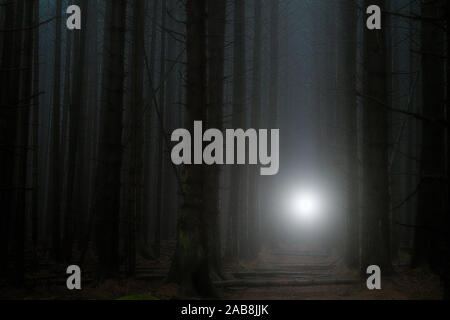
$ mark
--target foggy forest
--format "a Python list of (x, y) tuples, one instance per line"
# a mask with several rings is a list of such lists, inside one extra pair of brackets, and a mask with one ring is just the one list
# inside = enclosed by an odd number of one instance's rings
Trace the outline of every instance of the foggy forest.
[[(450, 1), (440, 0), (0, 0), (0, 299), (124, 299), (163, 300), (177, 298), (249, 299), (447, 299), (450, 294), (450, 67)], [(201, 121), (203, 130), (243, 129), (245, 156), (233, 153), (225, 164), (174, 163), (175, 133), (178, 128), (194, 134), (194, 123)], [(279, 156), (278, 170), (269, 176), (261, 174), (268, 162), (249, 163), (255, 150), (260, 159)], [(82, 290), (68, 290), (69, 265), (81, 270)], [(381, 9), (381, 28), (369, 29), (367, 8), (373, 4)], [(80, 28), (68, 28), (68, 6), (80, 7)], [(381, 286), (369, 287), (371, 272), (381, 273)], [(209, 145), (203, 140), (193, 148), (192, 154)], [(279, 145), (269, 137), (279, 131)], [(252, 137), (261, 143), (252, 148)], [(216, 146), (225, 147), (216, 137)], [(210, 155), (219, 156), (217, 147)]]

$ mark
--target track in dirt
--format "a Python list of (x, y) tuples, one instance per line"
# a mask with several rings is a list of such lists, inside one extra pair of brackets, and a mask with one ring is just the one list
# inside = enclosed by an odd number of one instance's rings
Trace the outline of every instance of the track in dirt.
[(293, 295), (303, 295), (308, 296), (308, 291), (312, 290), (315, 291), (320, 290), (328, 291), (331, 286), (335, 288), (342, 285), (345, 288), (349, 286), (359, 286), (361, 280), (358, 275), (342, 272), (340, 266), (340, 261), (333, 257), (320, 252), (305, 252), (294, 250), (280, 250), (266, 251), (260, 255), (259, 259), (247, 267), (239, 266), (229, 266), (226, 270), (226, 276), (227, 280), (214, 282), (217, 287), (223, 290), (226, 298), (233, 299), (285, 299)]

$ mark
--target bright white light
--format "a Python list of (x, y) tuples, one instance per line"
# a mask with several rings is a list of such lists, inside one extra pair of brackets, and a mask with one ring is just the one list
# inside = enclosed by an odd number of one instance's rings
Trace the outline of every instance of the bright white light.
[(318, 203), (316, 195), (312, 194), (305, 193), (298, 196), (295, 200), (295, 209), (300, 212), (311, 213), (316, 212), (318, 207)]
[(301, 220), (311, 222), (316, 220), (320, 214), (321, 208), (321, 201), (319, 195), (311, 191), (304, 191), (292, 195), (290, 202), (291, 211), (294, 216)]

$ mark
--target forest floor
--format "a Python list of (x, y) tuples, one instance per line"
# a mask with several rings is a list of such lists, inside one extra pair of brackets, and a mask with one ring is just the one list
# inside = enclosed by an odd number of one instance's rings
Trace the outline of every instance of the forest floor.
[[(394, 266), (395, 272), (390, 276), (382, 276), (382, 290), (367, 290), (366, 280), (359, 277), (358, 273), (345, 268), (341, 260), (334, 254), (328, 255), (319, 251), (307, 251), (289, 245), (275, 250), (263, 250), (257, 259), (224, 265), (224, 279), (214, 279), (220, 298), (228, 300), (376, 300), (442, 299), (442, 294), (439, 283), (439, 277), (425, 270)], [(168, 242), (163, 245), (161, 259), (151, 261), (139, 259), (136, 277), (130, 278), (124, 277), (118, 280), (108, 280), (96, 285), (87, 271), (83, 273), (83, 291), (68, 291), (65, 285), (65, 272), (59, 278), (51, 275), (57, 269), (62, 270), (63, 266), (51, 268), (48, 275), (34, 275), (26, 288), (5, 287), (0, 292), (0, 299), (94, 299), (151, 300), (184, 299), (176, 285), (163, 283), (170, 265), (170, 260), (174, 247), (174, 242)]]
[(412, 270), (406, 267), (396, 267), (393, 276), (382, 276), (382, 290), (369, 290), (366, 285), (366, 278), (361, 278), (359, 272), (351, 271), (344, 266), (341, 259), (333, 255), (326, 255), (315, 252), (305, 252), (289, 249), (291, 250), (266, 250), (260, 255), (259, 259), (244, 267), (247, 271), (242, 270), (243, 266), (237, 267), (242, 273), (234, 271), (234, 277), (244, 275), (249, 281), (246, 287), (245, 281), (240, 285), (226, 287), (223, 292), (226, 299), (250, 300), (254, 299), (263, 300), (380, 300), (441, 299), (442, 295), (439, 283), (439, 277), (423, 270)]

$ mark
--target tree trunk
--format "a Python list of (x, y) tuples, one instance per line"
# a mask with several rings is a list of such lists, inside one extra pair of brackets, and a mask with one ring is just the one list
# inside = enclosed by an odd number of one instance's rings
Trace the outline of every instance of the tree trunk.
[[(205, 190), (205, 165), (193, 165), (184, 167), (185, 171), (183, 185), (183, 202), (177, 228), (177, 245), (168, 277), (168, 282), (173, 282), (179, 284), (184, 295), (212, 296), (213, 292), (209, 271), (206, 220), (204, 207), (205, 193), (210, 190)], [(190, 129), (193, 135), (194, 121), (204, 121), (206, 117), (206, 85), (207, 81), (206, 68), (206, 0), (187, 0), (186, 4), (187, 52), (187, 120), (186, 127)]]
[[(158, 131), (157, 148), (157, 158), (156, 169), (158, 170), (157, 174), (156, 189), (157, 194), (156, 198), (155, 227), (155, 243), (154, 248), (156, 257), (160, 256), (161, 226), (161, 221), (163, 197), (163, 168), (164, 166), (163, 161), (164, 157), (163, 150), (163, 139), (164, 141), (163, 132), (164, 128), (160, 128)], [(165, 93), (166, 53), (166, 26), (167, 4), (166, 0), (162, 0), (161, 15), (161, 41), (160, 64), (160, 80), (159, 84), (160, 86), (159, 91), (160, 95), (159, 100), (159, 109), (162, 127), (164, 125), (165, 113)]]
[(69, 113), (71, 101), (71, 70), (73, 50), (72, 49), (73, 37), (73, 33), (71, 30), (67, 30), (66, 37), (65, 61), (64, 74), (63, 106), (61, 140), (60, 139), (61, 157), (61, 163), (60, 161), (61, 172), (64, 172), (65, 164), (67, 161), (67, 154), (63, 151), (65, 151), (64, 147), (66, 143), (68, 135), (68, 129)]
[[(449, 301), (450, 297), (450, 232), (447, 232), (445, 239), (444, 248), (444, 270), (441, 279), (444, 289), (444, 299)], [(446, 33), (447, 55), (446, 65), (447, 65), (446, 83), (447, 103), (446, 105), (447, 109), (447, 121), (449, 121), (450, 99), (450, 55), (448, 54), (450, 51), (450, 3), (448, 0), (446, 3)], [(445, 222), (444, 226), (448, 231), (450, 228), (450, 187), (447, 180), (447, 208), (445, 218)], [(447, 127), (447, 169), (447, 176), (450, 172), (450, 127)]]
[[(367, 267), (371, 265), (378, 265), (385, 274), (391, 270), (390, 257), (389, 224), (389, 193), (388, 164), (388, 113), (385, 106), (388, 99), (387, 76), (387, 66), (386, 33), (388, 29), (384, 20), (382, 30), (370, 30), (364, 27), (364, 67), (365, 71), (364, 84), (364, 96), (365, 96), (362, 125), (364, 130), (363, 135), (364, 142), (363, 147), (363, 161), (364, 193), (363, 198), (365, 210), (362, 219), (362, 258), (361, 271), (365, 275)], [(368, 1), (367, 6), (375, 4), (384, 9), (385, 5), (384, 0)]]
[[(30, 29), (33, 23), (33, 0), (22, 0), (20, 6), (24, 12), (18, 14), (23, 16), (23, 23), (19, 23), (23, 28), (23, 40), (18, 47), (19, 49), (20, 65), (23, 69), (18, 87), (19, 93), (19, 98), (16, 102), (17, 112), (16, 143), (14, 176), (16, 194), (14, 198), (14, 233), (13, 237), (14, 241), (14, 281), (19, 284), (23, 283), (25, 270), (25, 243), (26, 227), (25, 221), (27, 206), (26, 208), (27, 182), (27, 163), (29, 135), (29, 123), (30, 107), (33, 101), (32, 96), (33, 34), (33, 28)], [(19, 105), (19, 103), (26, 105), (25, 107)], [(22, 20), (15, 20), (17, 22)]]
[(119, 268), (119, 220), (122, 158), (122, 135), (124, 75), (124, 59), (126, 7), (126, 0), (109, 0), (106, 4), (103, 69), (101, 108), (97, 178), (97, 183), (98, 196), (95, 203), (97, 217), (96, 222), (97, 251), (99, 259), (99, 272), (102, 279), (118, 275)]
[[(89, 30), (87, 46), (90, 49), (86, 52), (88, 61), (87, 67), (88, 73), (88, 87), (87, 92), (89, 103), (88, 120), (91, 124), (88, 132), (89, 136), (87, 140), (86, 147), (90, 159), (97, 159), (99, 112), (100, 114), (99, 102), (100, 88), (99, 84), (100, 70), (99, 48), (98, 41), (99, 37), (98, 30), (99, 26), (98, 17), (98, 13), (99, 5), (98, 0), (89, 1), (90, 6), (89, 13), (88, 26)], [(89, 161), (88, 172), (88, 195), (85, 199), (86, 207), (84, 208), (86, 215), (80, 218), (78, 230), (79, 234), (89, 234), (92, 227), (92, 216), (93, 202), (96, 196), (95, 183), (95, 179), (96, 161)], [(81, 236), (83, 240), (78, 242), (79, 249), (83, 251), (86, 241), (90, 241), (89, 236)], [(80, 184), (79, 189), (86, 191), (86, 189)]]
[(345, 142), (347, 150), (347, 177), (346, 222), (346, 241), (345, 260), (348, 267), (354, 269), (359, 269), (359, 211), (358, 198), (359, 188), (359, 173), (357, 123), (356, 77), (357, 29), (357, 7), (351, 2), (341, 4), (341, 17), (344, 25), (342, 31), (345, 36), (345, 41), (341, 48), (342, 52), (342, 64), (338, 82), (342, 84), (342, 104), (344, 108), (346, 125)]
[(134, 276), (136, 265), (136, 243), (140, 244), (141, 230), (139, 229), (142, 213), (142, 193), (143, 159), (142, 149), (143, 147), (143, 123), (141, 118), (143, 114), (143, 81), (144, 59), (144, 48), (145, 10), (146, 6), (144, 1), (135, 1), (133, 11), (133, 39), (131, 63), (131, 82), (132, 98), (131, 107), (131, 129), (132, 133), (131, 140), (131, 153), (129, 177), (130, 183), (129, 197), (128, 228), (128, 273)]
[[(445, 130), (433, 123), (422, 122), (422, 144), (420, 166), (421, 179), (418, 197), (418, 210), (416, 224), (420, 226), (415, 232), (413, 266), (428, 266), (434, 269), (441, 264), (441, 258), (439, 234), (436, 234), (435, 229), (442, 225), (445, 206), (445, 185), (441, 182), (428, 178), (432, 176), (440, 176), (445, 174), (445, 160), (443, 156), (445, 149)], [(445, 38), (441, 28), (433, 23), (422, 22), (422, 55), (423, 107), (422, 114), (427, 117), (439, 119), (445, 119), (445, 67), (444, 60), (439, 57), (445, 53)], [(441, 17), (446, 1), (423, 1), (422, 6), (422, 16), (435, 19)]]
[[(245, 43), (245, 2), (238, 0), (234, 0), (234, 36), (233, 59), (233, 86), (232, 109), (232, 118), (233, 128), (241, 128), (245, 123), (245, 96), (246, 90), (245, 67), (246, 52)], [(241, 229), (246, 226), (244, 218), (244, 210), (242, 210), (244, 197), (242, 196), (244, 189), (242, 188), (244, 171), (241, 165), (237, 165), (232, 168), (230, 182), (233, 186), (230, 195), (229, 216), (231, 220), (231, 238), (232, 242), (228, 244), (229, 246), (227, 254), (229, 258), (234, 259), (238, 258), (240, 254), (245, 254), (239, 250), (244, 248), (246, 240)]]
[[(33, 66), (34, 70), (33, 75), (33, 115), (32, 124), (33, 128), (32, 141), (33, 150), (32, 167), (32, 185), (33, 189), (32, 194), (32, 205), (31, 214), (33, 254), (35, 260), (38, 241), (38, 231), (39, 203), (39, 195), (40, 191), (39, 184), (39, 116), (40, 110), (39, 105), (40, 97), (39, 90), (40, 92), (39, 79), (40, 75), (39, 56), (39, 29), (37, 26), (34, 30), (33, 41)], [(34, 24), (37, 25), (40, 20), (40, 0), (34, 0)]]
[[(253, 48), (253, 62), (252, 91), (252, 95), (251, 99), (252, 103), (251, 112), (251, 127), (257, 130), (260, 129), (261, 95), (261, 62), (262, 28), (262, 6), (259, 0), (254, 0), (254, 6), (255, 14)], [(249, 254), (253, 257), (257, 255), (260, 249), (260, 226), (259, 185), (259, 168), (255, 166), (250, 169), (249, 175), (250, 175), (248, 191), (249, 190), (248, 228)]]
[[(207, 119), (207, 127), (222, 130), (223, 112), (223, 102), (224, 60), (224, 55), (226, 19), (226, 0), (217, 0), (208, 2), (208, 10), (209, 14), (208, 27), (208, 36), (209, 70), (208, 87), (209, 97)], [(207, 167), (206, 176), (206, 190), (210, 191), (206, 194), (205, 207), (208, 224), (209, 261), (212, 273), (221, 276), (222, 272), (221, 259), (221, 250), (219, 218), (220, 176), (221, 171), (218, 165)]]
[(75, 218), (80, 214), (80, 204), (74, 200), (76, 162), (78, 155), (79, 147), (80, 125), (82, 113), (86, 105), (84, 85), (85, 65), (86, 30), (88, 14), (88, 9), (87, 0), (80, 0), (79, 4), (82, 11), (82, 29), (75, 34), (74, 49), (75, 47), (72, 89), (72, 93), (70, 109), (69, 138), (68, 143), (68, 160), (67, 171), (66, 194), (66, 201), (64, 227), (64, 236), (63, 240), (64, 256), (67, 261), (71, 259), (72, 255)]
[[(267, 118), (268, 120), (268, 129), (275, 129), (278, 124), (278, 109), (279, 61), (279, 0), (270, 0), (270, 49), (269, 76), (270, 80), (269, 91), (269, 101)], [(263, 195), (264, 207), (264, 222), (265, 228), (264, 232), (267, 236), (266, 241), (271, 246), (276, 246), (278, 233), (276, 218), (276, 208), (274, 207), (273, 194), (275, 194), (276, 184), (274, 181), (274, 177), (266, 177), (260, 178), (262, 186), (264, 185)]]
[[(57, 206), (59, 215), (58, 218), (60, 221), (62, 214), (62, 203), (64, 195), (62, 191), (65, 187), (64, 183), (65, 179), (66, 165), (69, 161), (70, 156), (67, 152), (67, 142), (69, 134), (69, 115), (71, 107), (71, 84), (73, 80), (72, 77), (72, 66), (73, 52), (72, 47), (74, 35), (72, 30), (67, 29), (66, 36), (66, 40), (64, 74), (63, 103), (62, 108), (62, 116), (61, 123), (57, 122), (61, 129), (57, 132), (60, 137), (57, 141), (58, 145), (58, 154), (59, 162), (50, 166), (50, 168), (54, 168), (54, 170), (49, 170), (49, 176), (57, 173), (60, 177), (58, 178), (60, 187), (59, 194), (55, 193), (59, 191), (52, 191), (59, 199), (52, 200)], [(61, 239), (60, 222), (58, 222), (58, 247), (61, 247)], [(51, 137), (50, 147), (52, 148), (53, 141)], [(49, 205), (51, 205), (50, 198), (50, 191), (49, 193)], [(50, 184), (48, 188), (53, 188)], [(62, 249), (58, 249), (59, 253)]]
[[(0, 254), (5, 259), (0, 259), (0, 276), (7, 278), (9, 244), (10, 226), (10, 222), (12, 218), (12, 200), (14, 192), (13, 187), (14, 144), (15, 126), (15, 116), (16, 110), (12, 108), (1, 108), (0, 135), (0, 198), (2, 210), (0, 228)], [(15, 42), (17, 39), (17, 32), (8, 32), (3, 36), (2, 50), (1, 69), (5, 71), (0, 74), (2, 82), (4, 85), (0, 86), (0, 100), (2, 106), (13, 106), (12, 94), (14, 75), (18, 72), (14, 72)], [(4, 6), (5, 15), (3, 27), (6, 30), (15, 29), (15, 22), (16, 2), (8, 1)]]
[[(156, 49), (156, 44), (157, 24), (156, 20), (158, 16), (158, 0), (153, 0), (152, 13), (152, 20), (151, 35), (149, 64), (150, 76), (154, 79), (148, 79), (151, 85), (148, 91), (149, 99), (149, 109), (146, 113), (145, 118), (145, 141), (144, 164), (144, 194), (148, 195), (151, 194), (152, 178), (152, 147), (151, 143), (152, 127), (152, 114), (154, 107), (154, 101), (152, 97), (154, 93), (153, 82), (154, 84), (155, 71)], [(152, 202), (146, 196), (144, 205), (145, 221), (144, 225), (146, 230), (150, 229), (150, 221), (152, 210)], [(151, 233), (146, 232), (143, 245), (147, 246), (149, 242), (153, 241), (155, 237), (151, 239)], [(149, 253), (153, 255), (153, 251)]]
[(61, 108), (60, 104), (61, 100), (60, 96), (61, 62), (62, 22), (61, 15), (62, 9), (62, 5), (61, 1), (56, 1), (55, 12), (56, 17), (55, 24), (55, 37), (54, 60), (53, 95), (53, 106), (51, 124), (50, 150), (49, 177), (49, 184), (48, 201), (49, 213), (51, 224), (51, 246), (53, 257), (59, 260), (61, 252), (60, 242), (61, 232), (60, 228), (61, 216), (61, 197), (62, 183), (61, 178), (62, 174), (61, 165), (60, 135), (61, 131), (60, 114)]

